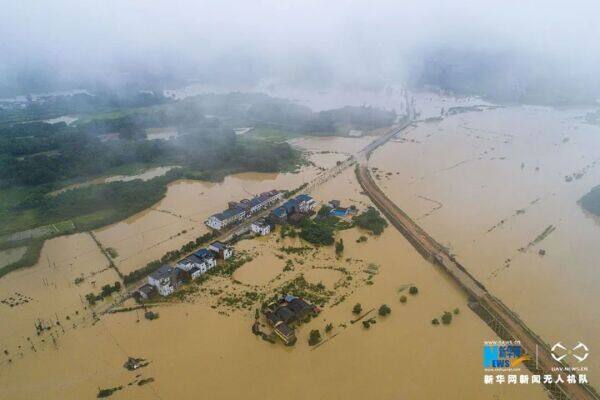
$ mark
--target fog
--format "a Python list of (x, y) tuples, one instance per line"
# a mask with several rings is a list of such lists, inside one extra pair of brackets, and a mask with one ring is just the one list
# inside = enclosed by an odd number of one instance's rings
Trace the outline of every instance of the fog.
[(432, 85), (452, 90), (488, 94), (502, 86), (521, 93), (535, 86), (551, 86), (565, 92), (586, 93), (586, 100), (596, 98), (599, 86), (600, 47), (599, 2), (590, 0), (558, 1), (436, 1), (432, 0), (348, 2), (335, 1), (168, 1), (114, 0), (94, 1), (41, 0), (22, 2), (5, 2), (0, 15), (0, 95), (95, 86), (124, 87), (173, 87), (190, 81), (248, 87), (262, 82), (319, 89), (335, 85), (347, 85), (377, 88), (387, 84)]

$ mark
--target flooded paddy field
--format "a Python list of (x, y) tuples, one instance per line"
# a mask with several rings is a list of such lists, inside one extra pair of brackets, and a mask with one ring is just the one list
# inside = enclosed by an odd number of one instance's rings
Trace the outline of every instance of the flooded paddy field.
[(153, 260), (158, 259), (168, 251), (180, 248), (184, 244), (207, 232), (208, 228), (202, 222), (211, 215), (226, 209), (228, 201), (238, 201), (269, 190), (276, 189), (282, 190), (293, 189), (313, 179), (325, 169), (346, 158), (347, 154), (329, 153), (327, 154), (312, 154), (308, 156), (313, 164), (302, 168), (299, 173), (244, 173), (227, 176), (223, 181), (218, 183), (184, 180), (175, 181), (169, 185), (165, 198), (151, 208), (120, 222), (96, 231), (97, 237), (105, 247), (111, 247), (117, 250), (118, 256), (114, 261), (124, 275)]
[[(597, 245), (600, 238), (600, 224), (581, 209), (577, 201), (600, 181), (600, 128), (581, 123), (579, 118), (586, 110), (553, 110), (548, 108), (523, 106), (457, 114), (439, 122), (421, 123), (376, 151), (371, 158), (370, 166), (378, 184), (391, 198), (439, 242), (448, 247), (461, 263), (493, 293), (524, 319), (532, 329), (551, 345), (559, 341), (572, 347), (581, 342), (594, 349), (600, 348), (600, 315), (597, 311), (600, 301)], [(590, 357), (586, 363), (593, 384), (600, 380), (600, 357)]]
[[(70, 399), (94, 398), (99, 388), (122, 387), (109, 398), (118, 399), (178, 398), (191, 399), (203, 395), (212, 399), (284, 397), (294, 399), (317, 398), (451, 398), (470, 399), (493, 398), (541, 399), (547, 396), (538, 385), (484, 385), (481, 363), (482, 342), (497, 337), (467, 306), (465, 296), (446, 276), (424, 260), (395, 229), (388, 227), (380, 237), (355, 228), (338, 232), (336, 236), (345, 240), (344, 254), (337, 259), (333, 247), (315, 247), (297, 238), (281, 238), (278, 230), (266, 237), (239, 241), (235, 251), (253, 258), (229, 276), (215, 275), (186, 293), (183, 299), (157, 303), (153, 310), (159, 313), (159, 319), (148, 321), (137, 311), (103, 315), (97, 323), (81, 322), (78, 327), (58, 336), (57, 342), (35, 352), (29, 351), (8, 364), (3, 353), (0, 371), (0, 398), (20, 399), (43, 398)], [(227, 303), (227, 299), (251, 291), (264, 296), (300, 276), (313, 284), (323, 283), (326, 291), (334, 292), (325, 302), (320, 315), (297, 329), (298, 343), (293, 347), (269, 343), (250, 333), (258, 301), (243, 306)], [(222, 183), (199, 187), (196, 197), (172, 194), (189, 194), (188, 182), (173, 183), (160, 207), (197, 218), (197, 230), (206, 216), (230, 197), (279, 184), (293, 186), (302, 183), (302, 176), (283, 175), (270, 181), (253, 174), (231, 176)], [(102, 268), (106, 261), (88, 235), (81, 234), (50, 240), (43, 249), (42, 260), (65, 260), (54, 270), (43, 264), (7, 275), (0, 282), (2, 293), (16, 287), (31, 288), (27, 295), (39, 296), (47, 289), (24, 282), (23, 273), (61, 275), (74, 278), (81, 268)], [(338, 199), (345, 205), (354, 204), (362, 210), (370, 204), (357, 184), (353, 171), (349, 169), (311, 193), (318, 201)], [(77, 290), (86, 293), (91, 289), (65, 284), (58, 296), (61, 307), (77, 306)], [(370, 314), (378, 322), (366, 330), (361, 323), (352, 324), (354, 303), (361, 303), (364, 310), (376, 309)], [(449, 326), (434, 326), (429, 322), (445, 310), (461, 309)], [(128, 371), (122, 367), (128, 356), (146, 358), (151, 364), (136, 371)], [(319, 329), (326, 341), (318, 347), (308, 347), (307, 340), (310, 329)], [(409, 285), (416, 285), (420, 292), (403, 304), (398, 300)], [(95, 234), (105, 247), (113, 245), (109, 232), (119, 224)], [(16, 324), (11, 337), (31, 336), (36, 345), (41, 339)], [(31, 317), (42, 312), (54, 313), (53, 300), (40, 304)], [(375, 310), (385, 302), (393, 311), (388, 317), (378, 317)], [(309, 246), (304, 254), (285, 252), (280, 248)], [(15, 345), (2, 340), (13, 355)], [(153, 377), (153, 382), (140, 386), (139, 381)], [(333, 330), (326, 334), (323, 328), (331, 322)], [(14, 321), (15, 315), (3, 315), (3, 320)], [(213, 190), (223, 186), (232, 194)], [(366, 242), (356, 243), (359, 236), (367, 236)], [(170, 248), (177, 248), (179, 239), (174, 239)], [(204, 209), (207, 215), (191, 215)], [(89, 309), (80, 312), (89, 318)]]

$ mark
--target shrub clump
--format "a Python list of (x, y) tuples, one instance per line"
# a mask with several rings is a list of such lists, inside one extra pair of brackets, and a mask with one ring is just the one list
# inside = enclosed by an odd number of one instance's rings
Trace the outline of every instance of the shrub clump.
[(433, 318), (435, 319), (432, 319), (431, 324), (434, 325), (439, 325), (439, 320), (437, 318)]
[(311, 330), (309, 337), (308, 344), (311, 346), (313, 346), (317, 344), (322, 341), (321, 335), (319, 330)]
[(407, 297), (405, 295), (401, 295), (403, 296), (400, 296), (400, 302), (402, 303), (406, 303), (407, 301)]
[(360, 303), (356, 303), (352, 310), (353, 314), (358, 315), (362, 312), (362, 307)]
[(381, 316), (386, 316), (390, 314), (391, 313), (391, 309), (388, 305), (384, 304), (382, 305), (381, 305), (378, 311), (378, 314)]
[(452, 319), (452, 315), (450, 312), (446, 311), (445, 311), (442, 316), (441, 319), (443, 324), (448, 325), (451, 323)]
[(387, 221), (381, 217), (380, 213), (374, 207), (369, 207), (367, 210), (359, 215), (353, 217), (353, 221), (361, 228), (368, 230), (372, 232), (376, 235), (380, 235), (383, 231), (388, 225)]
[(409, 294), (414, 295), (418, 294), (419, 291), (417, 287), (415, 286), (411, 286), (409, 289)]
[(333, 226), (321, 220), (315, 221), (316, 220), (305, 219), (301, 224), (301, 228), (300, 237), (305, 240), (313, 244), (332, 245), (334, 242), (333, 232), (334, 230)]

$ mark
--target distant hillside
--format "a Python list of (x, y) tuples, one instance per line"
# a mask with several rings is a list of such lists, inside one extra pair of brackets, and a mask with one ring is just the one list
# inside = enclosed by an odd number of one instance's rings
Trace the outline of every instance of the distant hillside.
[(587, 211), (597, 216), (600, 216), (600, 184), (599, 186), (594, 187), (591, 191), (582, 197), (579, 202), (582, 207)]
[(600, 94), (600, 79), (576, 71), (562, 64), (564, 60), (543, 59), (532, 54), (524, 54), (513, 51), (485, 51), (449, 49), (432, 49), (422, 52), (413, 58), (414, 62), (411, 68), (411, 80), (414, 86), (420, 89), (425, 88), (441, 90), (459, 95), (475, 95), (497, 102), (549, 105), (556, 106), (589, 105), (595, 103)]

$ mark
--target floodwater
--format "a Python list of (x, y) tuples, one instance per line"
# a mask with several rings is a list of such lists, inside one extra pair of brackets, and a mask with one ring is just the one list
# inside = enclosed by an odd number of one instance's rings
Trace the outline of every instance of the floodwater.
[[(581, 341), (592, 350), (588, 358), (582, 365), (574, 359), (568, 360), (573, 366), (587, 365), (593, 385), (600, 381), (600, 358), (594, 349), (600, 349), (600, 293), (598, 289), (600, 282), (598, 247), (600, 240), (600, 225), (580, 208), (576, 201), (600, 182), (600, 128), (581, 123), (578, 117), (585, 114), (586, 110), (557, 110), (541, 107), (522, 106), (459, 114), (434, 123), (421, 123), (401, 138), (388, 143), (373, 154), (369, 166), (377, 168), (378, 183), (392, 199), (438, 241), (449, 248), (474, 276), (513, 310), (550, 345), (559, 342), (570, 349)], [(564, 177), (578, 174), (579, 178), (568, 182)]]
[[(467, 308), (465, 296), (445, 275), (421, 258), (396, 230), (389, 228), (378, 238), (354, 228), (338, 233), (346, 245), (343, 256), (336, 259), (332, 246), (313, 249), (306, 255), (283, 255), (293, 263), (292, 270), (284, 271), (284, 260), (275, 256), (280, 246), (303, 246), (299, 238), (279, 240), (278, 232), (263, 238), (241, 241), (235, 247), (254, 256), (253, 261), (238, 270), (233, 278), (213, 277), (199, 287), (201, 291), (183, 303), (166, 303), (156, 308), (161, 318), (148, 322), (135, 311), (102, 316), (96, 324), (81, 322), (78, 327), (58, 336), (57, 342), (35, 352), (28, 350), (8, 364), (3, 353), (0, 374), (0, 398), (21, 399), (39, 398), (58, 399), (94, 398), (99, 388), (124, 386), (111, 399), (197, 398), (199, 392), (212, 399), (248, 398), (253, 399), (285, 397), (290, 399), (323, 398), (431, 399), (438, 398), (474, 399), (489, 398), (542, 399), (547, 397), (539, 386), (513, 385), (484, 386), (481, 362), (482, 342), (496, 338), (494, 333)], [(238, 310), (217, 306), (219, 297), (252, 289), (265, 294), (303, 273), (310, 282), (322, 282), (329, 289), (347, 275), (353, 277), (346, 286), (340, 287), (319, 316), (297, 330), (298, 342), (293, 348), (268, 343), (250, 333), (254, 308)], [(81, 234), (52, 240), (46, 243), (39, 266), (7, 276), (0, 281), (0, 294), (21, 286), (32, 296), (41, 296), (47, 289), (39, 286), (39, 274), (69, 277), (51, 294), (61, 300), (59, 305), (72, 314), (78, 306), (75, 292), (88, 290), (67, 284), (80, 268), (101, 267), (104, 262), (88, 236)], [(201, 210), (198, 221), (207, 216), (203, 214), (246, 191), (253, 193), (267, 187), (301, 183), (302, 177), (287, 174), (266, 178), (252, 173), (230, 177), (220, 184), (206, 184), (196, 187), (190, 181), (171, 184), (167, 197), (157, 206), (182, 215)], [(317, 189), (312, 193), (319, 202), (335, 198), (363, 209), (370, 204), (356, 182), (351, 168)], [(352, 324), (352, 306), (359, 301), (365, 311), (388, 303), (393, 312), (385, 318), (370, 314), (378, 321), (368, 331), (360, 323)], [(117, 224), (96, 233), (98, 238), (106, 247), (121, 234), (123, 227)], [(431, 319), (457, 307), (462, 311), (449, 326), (431, 326)], [(128, 356), (142, 357), (150, 361), (150, 366), (129, 373), (122, 366)], [(49, 302), (41, 301), (33, 305), (22, 306), (29, 318), (54, 309)], [(307, 340), (310, 329), (320, 329), (327, 342), (316, 348), (308, 347)], [(421, 290), (404, 305), (399, 302), (400, 291), (412, 283)], [(19, 322), (2, 336), (20, 338), (30, 334)], [(139, 224), (151, 215), (151, 211), (119, 224)], [(2, 314), (3, 321), (28, 321), (21, 316)], [(60, 258), (66, 259), (56, 267), (46, 267), (46, 261)], [(13, 355), (15, 344), (3, 340), (2, 345)], [(140, 387), (135, 382), (152, 377), (154, 382)], [(365, 243), (355, 243), (360, 234), (369, 236)], [(329, 322), (335, 326), (330, 334), (322, 331)], [(346, 299), (335, 306), (331, 302), (342, 295)], [(368, 271), (375, 271), (368, 285)], [(32, 334), (32, 340), (37, 344), (40, 339)]]

